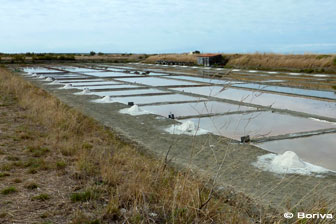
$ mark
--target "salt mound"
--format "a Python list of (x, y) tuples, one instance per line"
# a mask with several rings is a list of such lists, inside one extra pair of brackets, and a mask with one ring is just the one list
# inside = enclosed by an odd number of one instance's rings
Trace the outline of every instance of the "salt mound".
[(65, 86), (61, 88), (65, 89), (71, 89), (72, 88), (72, 84), (68, 84), (64, 85)]
[(279, 155), (272, 160), (271, 165), (274, 167), (280, 167), (284, 169), (292, 169), (305, 168), (306, 166), (304, 162), (299, 158), (295, 152), (289, 151), (287, 151), (281, 155)]
[(148, 114), (150, 114), (150, 112), (144, 110), (138, 107), (138, 105), (133, 105), (132, 107), (123, 109), (119, 111), (120, 113), (127, 114), (134, 116)]
[(37, 75), (38, 74), (34, 73), (33, 72), (32, 77), (37, 77)]
[(49, 77), (45, 80), (48, 81), (52, 81), (54, 80), (50, 77)]
[(37, 78), (41, 79), (45, 79), (45, 76), (43, 75), (41, 75)]
[(100, 99), (94, 100), (91, 102), (100, 103), (110, 103), (114, 102), (110, 96), (104, 96), (104, 97)]
[(201, 129), (195, 125), (192, 121), (186, 121), (181, 124), (177, 125), (173, 125), (165, 130), (171, 134), (175, 134), (180, 135), (180, 134), (193, 135), (200, 135), (208, 133), (208, 131)]
[(327, 173), (331, 171), (322, 167), (311, 164), (304, 161), (299, 158), (295, 152), (287, 151), (282, 154), (278, 155), (272, 153), (263, 155), (264, 156), (259, 156), (257, 162), (251, 164), (260, 169), (280, 174), (293, 174), (310, 175), (314, 173), (316, 174), (323, 173)]
[(90, 89), (88, 88), (84, 88), (83, 91), (82, 91), (78, 93), (74, 93), (77, 95), (87, 95), (91, 93)]

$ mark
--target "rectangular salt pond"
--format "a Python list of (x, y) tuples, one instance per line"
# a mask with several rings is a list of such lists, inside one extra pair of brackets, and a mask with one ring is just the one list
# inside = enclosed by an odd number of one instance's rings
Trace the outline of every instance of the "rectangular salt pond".
[(228, 88), (223, 89), (223, 87), (215, 86), (207, 86), (203, 87), (195, 87), (173, 88), (172, 89), (176, 90), (208, 96), (248, 103), (265, 106), (272, 106), (272, 108), (284, 109), (318, 115), (332, 118), (336, 118), (336, 103), (297, 97), (287, 96), (270, 93), (265, 93), (257, 91)]
[(251, 112), (253, 113), (227, 115), (201, 118), (196, 118), (186, 119), (192, 121), (196, 124), (199, 124), (200, 128), (207, 130), (215, 134), (228, 137), (239, 140), (241, 136), (249, 135), (253, 138), (272, 136), (301, 132), (305, 132), (323, 129), (336, 128), (336, 123), (329, 123), (307, 118), (291, 116), (290, 115), (268, 112)]
[(28, 67), (30, 68), (23, 68), (23, 71), (27, 73), (29, 72), (34, 73), (54, 73), (58, 72), (62, 73), (61, 71), (49, 69), (42, 67), (32, 67), (34, 68)]
[(181, 81), (177, 80), (160, 78), (152, 77), (144, 77), (140, 78), (127, 78), (115, 79), (117, 80), (126, 82), (137, 83), (146, 85), (157, 86), (169, 86), (186, 85), (198, 85), (198, 83), (191, 82), (187, 81)]
[(183, 116), (190, 116), (210, 114), (224, 113), (236, 111), (242, 111), (251, 110), (255, 109), (255, 108), (226, 103), (219, 102), (215, 101), (207, 101), (203, 102), (188, 103), (174, 104), (170, 104), (154, 106), (146, 106), (140, 107), (143, 109), (153, 113), (159, 115), (167, 117), (172, 112), (176, 117)]
[[(169, 92), (151, 88), (152, 89), (142, 89), (128, 90), (102, 91), (97, 92), (93, 91), (88, 94), (91, 95), (95, 95), (104, 97), (105, 96), (114, 96), (131, 95), (149, 94), (164, 93), (169, 93)], [(121, 86), (126, 86), (124, 85), (118, 85)], [(90, 86), (89, 88), (91, 89)], [(156, 96), (151, 96), (154, 97)]]
[(320, 97), (332, 99), (336, 99), (336, 94), (335, 92), (327, 91), (313, 90), (296, 88), (288, 87), (277, 86), (265, 85), (254, 83), (245, 83), (241, 84), (235, 84), (231, 86), (238, 87), (243, 87), (255, 89), (260, 90), (267, 90), (291, 94), (297, 94), (307, 96)]
[(185, 76), (174, 76), (172, 77), (166, 77), (168, 78), (179, 79), (191, 81), (201, 82), (209, 84), (213, 84), (218, 85), (218, 84), (223, 85), (228, 85), (238, 83), (240, 82), (238, 82), (227, 80), (218, 79), (208, 78), (199, 77)]
[(87, 72), (98, 72), (102, 70), (91, 69), (89, 68), (73, 67), (56, 67), (54, 68), (65, 70), (69, 72), (78, 72), (82, 73)]
[(139, 86), (128, 85), (116, 84), (112, 84), (114, 85), (94, 86), (74, 86), (71, 88), (78, 89), (82, 89), (89, 88), (91, 90), (96, 90), (111, 89), (115, 89), (132, 88), (136, 88)]
[(67, 80), (59, 80), (60, 83), (83, 83), (83, 85), (85, 84), (96, 83), (100, 83), (106, 81), (103, 79), (71, 79)]
[(256, 145), (268, 151), (276, 153), (283, 153), (286, 151), (292, 151), (296, 153), (302, 159), (307, 162), (318, 165), (336, 171), (336, 152), (335, 148), (336, 144), (336, 133), (329, 134), (317, 135), (313, 136), (300, 138), (280, 140), (274, 141), (264, 142)]
[(85, 72), (87, 73), (83, 73), (83, 74), (96, 77), (127, 77), (132, 76), (137, 77), (140, 75), (130, 73), (114, 72)]
[(113, 81), (99, 81), (97, 82), (81, 82), (71, 83), (73, 87), (74, 86), (78, 86), (82, 87), (80, 86), (87, 87), (94, 86), (98, 86), (115, 85), (120, 85), (121, 83)]
[(122, 97), (115, 97), (111, 99), (114, 101), (116, 101), (121, 103), (126, 104), (129, 102), (134, 102), (134, 104), (148, 104), (152, 103), (171, 102), (191, 101), (196, 101), (201, 99), (199, 98), (193, 97), (180, 94), (170, 94), (168, 95), (164, 95), (146, 96), (142, 96)]

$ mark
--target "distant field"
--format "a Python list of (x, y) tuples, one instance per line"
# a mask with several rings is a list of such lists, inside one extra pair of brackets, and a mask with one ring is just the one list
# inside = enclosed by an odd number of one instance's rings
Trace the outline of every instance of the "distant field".
[[(224, 63), (220, 66), (231, 68), (256, 69), (265, 70), (292, 71), (310, 73), (336, 73), (336, 54), (322, 55), (324, 54), (303, 54), (299, 55), (289, 54), (266, 54), (256, 53), (254, 54), (222, 54)], [(145, 54), (104, 54), (102, 53), (88, 54), (34, 54), (30, 53), (24, 54), (0, 54), (0, 63), (30, 63), (53, 62), (100, 62), (123, 63), (134, 62), (153, 63), (157, 63), (158, 60), (179, 62), (197, 65), (197, 54)]]

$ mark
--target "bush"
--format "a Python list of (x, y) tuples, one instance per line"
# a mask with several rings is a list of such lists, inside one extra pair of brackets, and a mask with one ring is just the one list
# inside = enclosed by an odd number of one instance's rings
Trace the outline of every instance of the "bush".
[(97, 54), (100, 56), (104, 55), (104, 53), (100, 52)]
[(96, 55), (97, 54), (93, 51), (91, 51), (90, 54), (92, 56)]
[(336, 58), (335, 56), (333, 61), (334, 65), (336, 65)]
[(25, 60), (25, 56), (23, 55), (14, 55), (12, 58), (13, 61), (18, 62), (24, 62)]

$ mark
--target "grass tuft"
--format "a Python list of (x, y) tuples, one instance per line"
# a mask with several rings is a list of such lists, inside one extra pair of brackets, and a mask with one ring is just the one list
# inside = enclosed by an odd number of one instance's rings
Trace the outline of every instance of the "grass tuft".
[(70, 196), (70, 198), (72, 202), (85, 202), (90, 200), (94, 198), (92, 191), (88, 191), (90, 190), (84, 192), (80, 192), (72, 193)]
[(33, 197), (32, 200), (45, 201), (50, 199), (51, 197), (47, 194), (44, 193)]
[(38, 185), (36, 183), (32, 182), (28, 183), (25, 185), (25, 187), (26, 189), (33, 190), (38, 188)]
[(17, 189), (15, 187), (11, 186), (12, 187), (9, 187), (2, 189), (1, 194), (5, 195), (12, 194), (17, 192)]
[(0, 173), (0, 178), (5, 177), (7, 177), (11, 175), (8, 173)]

